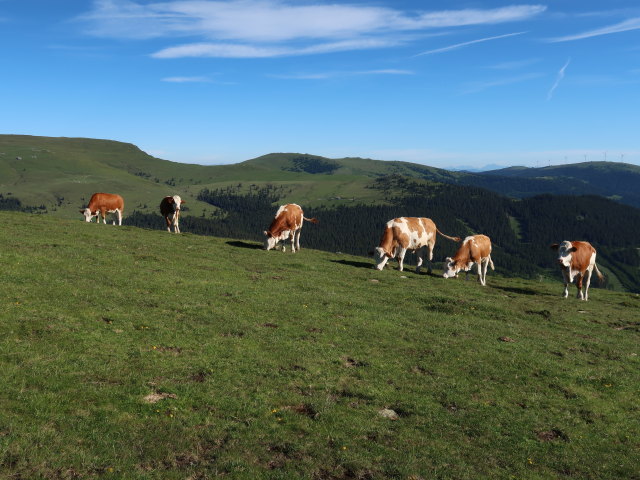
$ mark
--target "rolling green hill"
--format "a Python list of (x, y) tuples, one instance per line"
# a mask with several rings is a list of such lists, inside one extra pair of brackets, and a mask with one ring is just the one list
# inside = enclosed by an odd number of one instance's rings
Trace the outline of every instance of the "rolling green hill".
[(378, 272), (360, 257), (305, 249), (295, 254), (259, 250), (260, 244), (239, 240), (81, 223), (56, 217), (0, 211), (2, 286), (0, 293), (0, 477), (28, 479), (121, 478), (139, 480), (225, 477), (235, 479), (393, 479), (564, 478), (610, 480), (637, 477), (640, 302), (639, 295), (593, 289), (588, 302), (562, 298), (559, 274), (553, 282), (507, 278), (490, 271), (485, 288), (475, 282), (387, 269)]
[(176, 163), (152, 157), (133, 145), (114, 141), (77, 138), (58, 138), (10, 135), (0, 135), (0, 195), (12, 194), (26, 205), (39, 206), (66, 218), (77, 218), (77, 210), (87, 202), (91, 194), (97, 191), (118, 192), (125, 197), (127, 211), (155, 212), (162, 196), (177, 193), (186, 199), (190, 214), (209, 216), (212, 212), (211, 205), (197, 200), (198, 193), (204, 188), (213, 189), (241, 185), (246, 192), (251, 185), (262, 186), (273, 184), (283, 187), (281, 201), (292, 201), (307, 205), (337, 206), (358, 203), (385, 203), (378, 192), (370, 188), (372, 181), (383, 176), (399, 175), (420, 180), (481, 187), (515, 198), (521, 198), (543, 193), (560, 194), (595, 194), (605, 196), (631, 205), (640, 206), (636, 185), (640, 177), (640, 167), (609, 162), (604, 164), (591, 163), (541, 169), (514, 169), (506, 171), (504, 175), (455, 172), (412, 163), (358, 158), (330, 159), (307, 154), (275, 153), (232, 165), (205, 166)]
[[(528, 276), (547, 275), (551, 273), (547, 244), (567, 238), (587, 239), (594, 242), (608, 274), (607, 287), (640, 292), (640, 259), (637, 248), (638, 211), (606, 199), (570, 197), (543, 199), (528, 198), (532, 192), (579, 193), (594, 190), (597, 184), (601, 194), (628, 201), (638, 168), (611, 163), (591, 163), (541, 169), (509, 168), (504, 175), (454, 172), (403, 162), (386, 162), (360, 158), (329, 159), (307, 154), (275, 153), (233, 165), (207, 166), (181, 164), (151, 157), (133, 145), (105, 140), (0, 135), (0, 210), (29, 206), (68, 219), (81, 219), (78, 211), (95, 191), (119, 192), (125, 199), (125, 218), (127, 224), (164, 228), (157, 212), (159, 200), (166, 195), (179, 193), (186, 201), (183, 223), (188, 231), (258, 240), (273, 214), (273, 203), (297, 202), (324, 219), (321, 228), (306, 230), (305, 236), (314, 248), (365, 255), (378, 239), (382, 225), (390, 218), (403, 215), (430, 216), (443, 230), (463, 236), (474, 233), (490, 234), (499, 255), (498, 267), (505, 275)], [(256, 193), (270, 191), (268, 200), (257, 198)], [(478, 188), (502, 192), (499, 196)], [(504, 194), (524, 200), (505, 199)], [(438, 249), (436, 261), (443, 258)], [(545, 177), (535, 177), (541, 170)]]

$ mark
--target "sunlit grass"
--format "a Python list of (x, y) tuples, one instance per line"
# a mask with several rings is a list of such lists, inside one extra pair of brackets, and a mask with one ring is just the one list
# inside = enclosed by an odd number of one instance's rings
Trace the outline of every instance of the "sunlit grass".
[[(561, 298), (562, 284), (502, 278), (490, 272), (485, 289), (474, 282), (393, 270), (375, 271), (367, 259), (308, 250), (295, 254), (260, 250), (258, 244), (124, 227), (98, 226), (52, 218), (0, 212), (2, 283), (0, 298), (0, 474), (10, 478), (215, 478), (416, 478), (632, 478), (637, 474), (640, 296), (592, 289), (589, 302)], [(396, 421), (379, 414), (385, 408), (396, 412)]]

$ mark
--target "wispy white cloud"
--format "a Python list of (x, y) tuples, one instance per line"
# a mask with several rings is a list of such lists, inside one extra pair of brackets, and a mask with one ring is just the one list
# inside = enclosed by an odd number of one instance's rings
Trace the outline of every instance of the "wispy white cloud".
[(292, 46), (266, 45), (266, 46), (224, 43), (198, 43), (169, 47), (154, 53), (150, 56), (156, 58), (212, 57), (223, 58), (262, 58), (316, 54), (387, 47), (397, 44), (389, 40), (379, 39), (358, 39), (296, 47)]
[[(401, 42), (400, 36), (410, 33), (422, 33), (429, 29), (504, 23), (528, 19), (547, 10), (544, 5), (518, 5), (489, 9), (464, 9), (413, 13), (392, 8), (359, 4), (317, 3), (297, 4), (293, 1), (275, 0), (181, 0), (146, 2), (139, 0), (94, 0), (93, 9), (76, 19), (86, 25), (86, 34), (124, 39), (199, 37), (200, 41), (185, 45), (166, 48), (155, 53), (155, 58), (175, 58), (179, 56), (212, 56), (253, 58), (289, 55), (304, 55), (337, 51), (395, 46)], [(321, 42), (310, 46), (309, 42)]]
[(348, 72), (344, 71), (311, 73), (295, 74), (285, 75), (281, 74), (271, 75), (271, 77), (276, 78), (298, 80), (320, 80), (334, 78), (354, 76), (377, 75), (412, 75), (415, 73), (411, 70), (391, 69), (378, 69), (380, 70), (357, 71)]
[(175, 76), (173, 77), (166, 77), (162, 79), (163, 82), (176, 83), (207, 83), (211, 81), (208, 77), (200, 76)]
[(494, 70), (515, 70), (533, 65), (541, 61), (539, 58), (531, 58), (533, 59), (518, 60), (514, 61), (504, 62), (488, 66), (486, 68)]
[(471, 45), (484, 42), (510, 37), (521, 35), (527, 32), (515, 32), (511, 33), (502, 35), (483, 38), (465, 42), (452, 45), (419, 53), (414, 56), (419, 56), (445, 52), (465, 47)]
[(640, 17), (634, 17), (636, 18), (631, 18), (619, 23), (592, 30), (577, 34), (553, 38), (548, 41), (554, 43), (572, 41), (590, 38), (599, 36), (612, 34), (635, 30), (640, 29)]
[(556, 79), (554, 83), (549, 91), (547, 95), (547, 101), (551, 100), (552, 96), (562, 80), (563, 80), (565, 76), (565, 72), (570, 63), (571, 59), (569, 58), (563, 66), (558, 72)]
[(544, 76), (540, 73), (529, 73), (524, 75), (515, 76), (484, 82), (475, 82), (468, 84), (462, 94), (468, 94), (477, 93), (491, 88), (500, 87), (532, 80)]

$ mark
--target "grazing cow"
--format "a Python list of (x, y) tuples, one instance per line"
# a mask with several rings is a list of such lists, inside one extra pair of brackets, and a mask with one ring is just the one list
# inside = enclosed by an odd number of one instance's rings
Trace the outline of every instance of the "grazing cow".
[(97, 223), (100, 223), (100, 216), (102, 216), (103, 221), (106, 225), (106, 214), (116, 212), (118, 216), (118, 225), (122, 225), (122, 218), (124, 206), (124, 200), (120, 195), (107, 193), (94, 193), (91, 198), (88, 206), (84, 209), (79, 211), (84, 215), (86, 222), (90, 222), (94, 216), (97, 218)]
[[(296, 204), (289, 204), (280, 206), (268, 230), (263, 232), (266, 237), (265, 244), (265, 250), (274, 249), (279, 241), (285, 241), (288, 237), (291, 241), (291, 246), (293, 254), (300, 249), (300, 235), (302, 226), (304, 220), (314, 223), (318, 223), (317, 218), (307, 218), (303, 216), (302, 208)], [(284, 253), (286, 247), (283, 245), (282, 249)]]
[(448, 256), (445, 260), (443, 277), (448, 278), (455, 277), (460, 270), (464, 271), (468, 273), (475, 263), (477, 265), (478, 279), (482, 286), (486, 286), (486, 274), (489, 265), (493, 271), (495, 269), (491, 257), (492, 248), (490, 238), (484, 235), (480, 234), (466, 237), (453, 258)]
[(407, 250), (413, 250), (417, 255), (417, 263), (416, 272), (419, 273), (423, 260), (423, 248), (427, 246), (429, 253), (429, 264), (428, 273), (432, 272), (433, 249), (436, 241), (436, 233), (453, 241), (459, 242), (461, 238), (448, 236), (439, 231), (433, 221), (429, 218), (407, 217), (399, 217), (387, 222), (379, 245), (375, 250), (375, 269), (382, 270), (390, 258), (398, 258), (399, 270), (403, 272), (403, 261)]
[(175, 233), (180, 233), (179, 220), (181, 205), (185, 203), (178, 194), (173, 196), (165, 196), (161, 202), (160, 207), (161, 213), (165, 219), (167, 227), (167, 231), (171, 233), (171, 228), (172, 224)]
[[(596, 264), (596, 251), (590, 243), (583, 241), (563, 241), (562, 243), (551, 245), (551, 249), (558, 251), (557, 261), (562, 271), (564, 282), (564, 289), (563, 296), (565, 299), (568, 295), (568, 286), (576, 277), (576, 285), (578, 290), (577, 297), (582, 300), (588, 300), (588, 291), (593, 270), (595, 269), (599, 281), (603, 281), (604, 277), (599, 270)], [(584, 294), (582, 289), (584, 281)]]

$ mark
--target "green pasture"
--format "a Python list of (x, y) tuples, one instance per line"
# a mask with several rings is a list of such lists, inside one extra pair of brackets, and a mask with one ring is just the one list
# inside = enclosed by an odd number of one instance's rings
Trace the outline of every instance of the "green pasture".
[(592, 288), (589, 302), (561, 298), (562, 282), (537, 282), (502, 278), (490, 271), (484, 289), (473, 279), (450, 279), (391, 268), (378, 272), (369, 259), (303, 249), (295, 254), (260, 250), (260, 245), (244, 241), (84, 223), (47, 216), (0, 212), (0, 279), (0, 479), (205, 479), (218, 477), (240, 479), (542, 479), (551, 478), (606, 479), (637, 478), (639, 457), (639, 363), (640, 296)]

